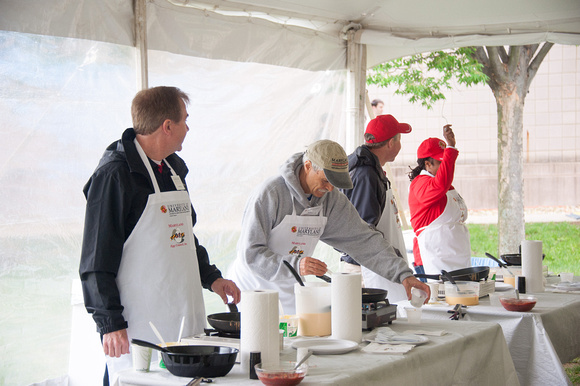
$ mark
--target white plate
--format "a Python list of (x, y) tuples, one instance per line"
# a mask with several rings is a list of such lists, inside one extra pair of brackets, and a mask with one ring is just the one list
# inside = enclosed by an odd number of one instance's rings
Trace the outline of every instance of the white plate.
[(291, 346), (296, 349), (306, 347), (316, 355), (335, 354), (341, 354), (346, 353), (358, 348), (358, 344), (352, 341), (347, 340), (343, 340), (328, 338), (321, 338), (317, 339), (306, 339), (295, 341)]
[(580, 282), (563, 282), (556, 284), (551, 286), (559, 290), (570, 291), (580, 291)]
[(399, 345), (403, 344), (416, 345), (427, 343), (429, 340), (427, 337), (413, 334), (396, 334), (398, 335), (384, 336), (379, 340), (381, 341), (367, 339), (367, 341), (385, 344)]
[(501, 292), (502, 291), (507, 291), (511, 289), (513, 290), (515, 288), (509, 284), (495, 281), (495, 291)]

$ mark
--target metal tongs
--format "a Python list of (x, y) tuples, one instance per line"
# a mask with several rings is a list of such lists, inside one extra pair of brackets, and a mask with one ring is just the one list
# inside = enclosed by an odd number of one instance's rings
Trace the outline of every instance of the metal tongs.
[(466, 313), (463, 309), (464, 306), (458, 303), (458, 305), (457, 303), (453, 309), (454, 310), (449, 310), (448, 313), (452, 313), (452, 314), (449, 319), (452, 320), (459, 320), (459, 318), (464, 318), (464, 316)]
[(213, 380), (211, 379), (206, 378), (202, 377), (194, 377), (190, 382), (185, 385), (188, 386), (197, 386), (201, 384), (199, 383), (213, 383)]

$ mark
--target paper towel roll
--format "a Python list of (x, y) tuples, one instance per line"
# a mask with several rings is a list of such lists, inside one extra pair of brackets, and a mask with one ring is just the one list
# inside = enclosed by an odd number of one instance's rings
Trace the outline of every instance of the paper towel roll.
[(344, 339), (353, 341), (359, 343), (362, 339), (362, 317), (361, 310), (362, 302), (361, 275), (358, 273), (336, 273), (332, 275), (331, 296), (331, 310), (332, 337), (336, 339)]
[(279, 325), (278, 292), (273, 290), (252, 290), (250, 291), (243, 291), (240, 304), (241, 318), (241, 332), (240, 341), (241, 363), (242, 368), (245, 373), (249, 375), (249, 360), (251, 352), (260, 352), (262, 363), (277, 365), (279, 362)]
[(544, 291), (542, 267), (542, 242), (534, 240), (523, 240), (521, 248), (521, 255), (522, 273), (526, 278), (526, 291), (529, 292), (535, 293)]

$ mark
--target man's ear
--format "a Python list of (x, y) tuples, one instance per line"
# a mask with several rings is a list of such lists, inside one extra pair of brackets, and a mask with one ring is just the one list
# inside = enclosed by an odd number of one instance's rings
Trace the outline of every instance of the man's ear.
[(162, 129), (164, 134), (169, 135), (171, 131), (171, 127), (172, 121), (169, 119), (167, 119), (163, 121), (162, 125)]
[(312, 162), (309, 160), (307, 160), (304, 164), (304, 168), (306, 173), (309, 173), (312, 168)]

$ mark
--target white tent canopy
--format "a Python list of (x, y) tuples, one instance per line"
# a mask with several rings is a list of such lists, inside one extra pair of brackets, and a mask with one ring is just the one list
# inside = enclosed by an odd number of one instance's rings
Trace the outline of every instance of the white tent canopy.
[[(346, 68), (345, 32), (352, 28), (357, 29), (356, 42), (366, 45), (368, 67), (399, 57), (421, 52), (472, 45), (516, 45), (538, 43), (546, 41), (562, 44), (580, 44), (580, 2), (575, 0), (490, 0), (485, 2), (469, 0), (448, 0), (435, 4), (430, 0), (395, 1), (365, 0), (251, 0), (212, 0), (200, 1), (178, 0), (148, 0), (146, 9), (148, 45), (149, 49), (205, 58), (255, 62), (311, 70)], [(45, 0), (40, 3), (36, 0), (2, 0), (0, 16), (0, 29), (10, 31), (94, 40), (126, 45), (135, 45), (133, 0)]]

